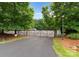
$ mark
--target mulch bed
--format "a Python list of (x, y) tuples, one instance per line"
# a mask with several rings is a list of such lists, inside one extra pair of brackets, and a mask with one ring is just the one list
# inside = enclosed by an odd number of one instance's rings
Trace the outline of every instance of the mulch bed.
[(71, 49), (75, 51), (79, 51), (79, 40), (71, 40), (70, 38), (64, 37), (62, 41), (61, 37), (60, 40), (59, 40), (64, 47), (67, 48)]
[(3, 34), (0, 33), (0, 41), (4, 40), (8, 40), (14, 38), (15, 38), (14, 34), (5, 34), (7, 33)]

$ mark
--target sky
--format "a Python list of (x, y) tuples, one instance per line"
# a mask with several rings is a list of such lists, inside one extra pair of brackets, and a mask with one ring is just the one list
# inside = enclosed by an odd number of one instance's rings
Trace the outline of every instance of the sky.
[(41, 14), (42, 10), (42, 7), (45, 6), (49, 6), (50, 4), (50, 2), (30, 2), (30, 6), (34, 9), (34, 19), (41, 19), (42, 17), (42, 12)]

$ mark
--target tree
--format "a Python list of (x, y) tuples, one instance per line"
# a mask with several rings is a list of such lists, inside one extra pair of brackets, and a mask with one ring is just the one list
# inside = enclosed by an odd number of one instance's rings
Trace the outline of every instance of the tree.
[(4, 33), (4, 29), (7, 29), (9, 24), (11, 24), (10, 21), (12, 20), (10, 18), (12, 17), (10, 12), (11, 10), (11, 4), (9, 3), (0, 3), (0, 29), (2, 29), (2, 33)]
[[(65, 10), (65, 21), (64, 19), (65, 25), (64, 23), (65, 27), (64, 25), (65, 31), (66, 35), (67, 34), (69, 30), (69, 33), (78, 32), (79, 32), (79, 19), (78, 21), (79, 17), (77, 16), (79, 16), (78, 12), (79, 13), (78, 9), (79, 11), (79, 6), (78, 8), (79, 4), (79, 3), (75, 2), (76, 3), (73, 2), (71, 3), (65, 3), (65, 8), (64, 6)], [(72, 32), (72, 30), (73, 30), (73, 31)]]
[(40, 20), (35, 20), (35, 24), (36, 22), (35, 27), (35, 28), (39, 30), (47, 30), (47, 25), (45, 21), (43, 20), (45, 19), (38, 19)]
[[(68, 30), (70, 30), (71, 33), (71, 30), (79, 31), (79, 20), (78, 19), (79, 19), (78, 15), (79, 16), (78, 12), (79, 13), (78, 9), (79, 10), (78, 6), (79, 6), (79, 3), (76, 2), (74, 3), (74, 2), (71, 3), (71, 2), (54, 2), (54, 3), (51, 3), (51, 6), (49, 8), (48, 7), (45, 7), (42, 9), (42, 13), (43, 13), (44, 18), (47, 24), (47, 23), (49, 28), (52, 28), (52, 30), (54, 30), (55, 34), (56, 32), (59, 29), (61, 30), (61, 33), (63, 33), (63, 32), (67, 33)], [(49, 8), (51, 8), (49, 9)], [(52, 13), (52, 14), (51, 14)], [(51, 17), (50, 16), (51, 16)], [(56, 34), (55, 35), (56, 35)]]
[(20, 3), (22, 2), (17, 2), (9, 3), (11, 2), (7, 2), (5, 3), (0, 3), (0, 25), (1, 29), (8, 30), (15, 30), (15, 35), (16, 33), (16, 31), (19, 30), (24, 30), (32, 28), (34, 23), (33, 16), (34, 13), (33, 8), (30, 8), (29, 3), (25, 2)]
[(42, 10), (43, 16), (45, 21), (48, 26), (49, 31), (50, 30), (54, 30), (54, 36), (58, 35), (57, 34), (57, 30), (58, 30), (60, 25), (58, 19), (57, 20), (57, 15), (54, 14), (54, 10), (49, 10), (49, 8), (47, 7), (43, 7)]
[[(60, 28), (64, 27), (63, 28), (62, 30), (61, 28), (61, 33), (63, 29), (64, 31), (66, 33), (70, 33), (68, 32), (72, 33), (71, 32), (75, 32), (79, 30), (78, 28), (79, 28), (78, 22), (79, 22), (78, 18), (79, 20), (78, 14), (79, 16), (78, 11), (79, 13), (78, 9), (79, 11), (78, 5), (79, 7), (79, 3), (75, 2), (76, 3), (72, 2), (65, 2), (61, 3), (53, 3), (52, 6), (52, 11), (53, 9), (56, 14), (57, 16), (58, 14), (61, 21), (62, 19), (61, 25), (62, 25), (64, 25), (60, 27)], [(63, 18), (61, 17), (64, 16)], [(55, 6), (55, 7), (54, 8), (54, 6)], [(62, 23), (63, 21), (63, 24)], [(73, 30), (74, 31), (72, 31), (72, 30)]]
[[(22, 28), (19, 30), (24, 30), (32, 28), (33, 22), (33, 16), (34, 12), (32, 8), (29, 8), (29, 3), (17, 3), (16, 6), (18, 12), (19, 10), (20, 15), (19, 13), (19, 17), (17, 22), (16, 21), (15, 19), (16, 25), (17, 23), (18, 22), (18, 25)], [(17, 26), (16, 30), (18, 27), (19, 26)], [(14, 25), (16, 26), (15, 23)], [(16, 17), (16, 19), (17, 19), (17, 18)]]

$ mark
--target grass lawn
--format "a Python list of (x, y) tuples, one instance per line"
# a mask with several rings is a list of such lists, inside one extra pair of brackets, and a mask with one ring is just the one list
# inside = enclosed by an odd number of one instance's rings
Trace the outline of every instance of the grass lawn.
[(69, 49), (63, 47), (63, 46), (60, 42), (59, 40), (61, 39), (56, 38), (52, 40), (54, 41), (53, 42), (52, 47), (55, 51), (60, 57), (79, 57), (79, 52), (76, 52)]

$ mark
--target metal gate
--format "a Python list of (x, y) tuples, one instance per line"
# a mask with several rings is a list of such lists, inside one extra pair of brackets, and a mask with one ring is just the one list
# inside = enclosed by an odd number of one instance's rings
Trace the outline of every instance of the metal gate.
[(35, 31), (27, 31), (27, 35), (30, 36), (35, 36), (48, 37), (54, 37), (54, 31), (46, 30), (37, 30)]
[[(36, 31), (30, 30), (32, 31), (18, 31), (17, 34), (28, 36), (35, 36), (48, 37), (54, 37), (54, 31), (46, 30), (34, 30)], [(10, 31), (6, 33), (11, 33), (12, 34), (13, 33), (14, 35), (14, 31)], [(60, 35), (60, 32), (58, 30), (57, 34)]]

